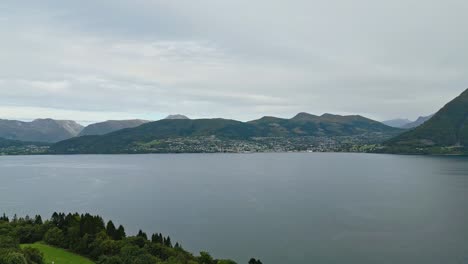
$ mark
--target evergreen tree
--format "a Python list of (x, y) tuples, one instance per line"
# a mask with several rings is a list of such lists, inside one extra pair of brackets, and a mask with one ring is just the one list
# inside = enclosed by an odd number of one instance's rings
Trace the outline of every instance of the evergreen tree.
[(154, 243), (159, 243), (159, 236), (156, 232), (156, 234), (152, 234), (151, 238), (151, 242)]
[(115, 240), (117, 240), (118, 237), (116, 228), (112, 221), (109, 221), (107, 224), (106, 228), (106, 232), (108, 236)]
[(9, 218), (7, 217), (5, 213), (4, 212), (2, 217), (0, 217), (0, 221), (9, 222)]
[(259, 260), (254, 259), (256, 258), (251, 258), (249, 262), (249, 264), (261, 264), (263, 263)]
[(116, 240), (121, 240), (125, 238), (126, 236), (125, 230), (123, 226), (121, 225), (120, 225), (117, 230), (116, 235)]
[(42, 225), (43, 223), (42, 217), (40, 215), (36, 215), (35, 217), (34, 224), (37, 225)]
[(214, 264), (214, 261), (210, 254), (206, 252), (200, 252), (199, 263), (202, 264)]
[(137, 237), (140, 237), (146, 240), (148, 239), (147, 236), (147, 234), (141, 230), (140, 229), (137, 235)]

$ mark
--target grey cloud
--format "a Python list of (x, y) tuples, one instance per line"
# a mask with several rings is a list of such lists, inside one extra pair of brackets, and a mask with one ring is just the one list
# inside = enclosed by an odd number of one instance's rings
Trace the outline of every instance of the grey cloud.
[(193, 1), (113, 0), (72, 2), (55, 0), (35, 1), (18, 1), (6, 0), (0, 3), (0, 20), (9, 22), (0, 24), (3, 48), (0, 52), (0, 103), (6, 106), (52, 108), (75, 115), (80, 112), (102, 112), (95, 118), (101, 118), (103, 113), (125, 112), (138, 118), (141, 114), (157, 116), (168, 113), (184, 113), (191, 116), (221, 116), (247, 120), (263, 115), (292, 116), (295, 112), (307, 111), (319, 114), (325, 112), (364, 114), (374, 118), (414, 117), (432, 113), (468, 86), (468, 55), (464, 50), (468, 43), (467, 16), (468, 3), (461, 1), (410, 0), (306, 1), (223, 1), (207, 0)]

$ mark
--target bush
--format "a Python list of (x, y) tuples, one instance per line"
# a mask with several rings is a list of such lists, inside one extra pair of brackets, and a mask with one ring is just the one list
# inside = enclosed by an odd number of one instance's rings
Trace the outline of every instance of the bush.
[(28, 263), (26, 259), (21, 253), (17, 252), (11, 252), (7, 254), (6, 254), (0, 262), (2, 264), (28, 264)]
[(22, 250), (22, 251), (28, 263), (29, 264), (44, 264), (44, 258), (42, 252), (41, 252), (37, 249), (29, 247), (27, 247)]

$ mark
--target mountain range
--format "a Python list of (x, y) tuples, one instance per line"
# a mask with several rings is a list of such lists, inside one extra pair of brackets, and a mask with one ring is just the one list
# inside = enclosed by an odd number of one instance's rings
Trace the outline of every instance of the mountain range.
[[(73, 121), (65, 120), (39, 119), (29, 122), (10, 120), (0, 120), (0, 148), (21, 147), (27, 152), (31, 145), (44, 146), (51, 145), (47, 153), (127, 153), (152, 152), (157, 145), (159, 150), (169, 145), (171, 149), (184, 152), (186, 148), (178, 148), (177, 145), (193, 144), (197, 145), (197, 150), (203, 151), (205, 145), (231, 144), (229, 150), (237, 149), (238, 145), (254, 143), (257, 149), (262, 149), (264, 145), (259, 147), (260, 140), (274, 150), (276, 143), (283, 147), (293, 143), (295, 149), (302, 149), (303, 144), (317, 144), (316, 140), (310, 138), (319, 138), (318, 144), (330, 144), (322, 139), (341, 137), (338, 142), (347, 149), (355, 144), (377, 144), (382, 143), (376, 152), (418, 154), (453, 154), (468, 153), (465, 147), (468, 142), (468, 89), (433, 115), (419, 118), (413, 122), (404, 119), (390, 120), (385, 124), (357, 115), (344, 116), (331, 114), (315, 115), (302, 112), (291, 118), (281, 118), (269, 116), (246, 122), (220, 118), (210, 119), (191, 119), (182, 115), (171, 115), (159, 121), (135, 120), (112, 120), (89, 125), (84, 127)], [(249, 142), (251, 143), (240, 143), (236, 141)], [(300, 138), (309, 138), (305, 141)], [(335, 149), (332, 145), (329, 149)]]
[(225, 140), (250, 140), (260, 137), (276, 137), (287, 138), (311, 136), (316, 137), (350, 136), (361, 135), (368, 133), (380, 133), (390, 135), (395, 135), (401, 133), (401, 129), (389, 127), (381, 123), (358, 115), (350, 116), (345, 116), (326, 114), (319, 116), (304, 113), (300, 113), (290, 119), (271, 117), (264, 117), (260, 119), (247, 122), (225, 119), (165, 119), (144, 124), (138, 127), (119, 130), (105, 135), (97, 136), (87, 136), (74, 138), (60, 142), (51, 146), (51, 152), (56, 153), (133, 153), (138, 146), (150, 143), (154, 143), (159, 140), (171, 138), (183, 138), (214, 137)]
[(408, 119), (394, 119), (381, 122), (392, 127), (407, 129), (411, 129), (417, 127), (421, 125), (430, 119), (433, 115), (428, 115), (430, 116), (420, 116), (417, 120), (413, 121), (412, 121)]
[(52, 143), (71, 138), (77, 136), (84, 127), (74, 121), (67, 120), (37, 119), (31, 122), (27, 122), (12, 120), (0, 120), (0, 138), (14, 140), (38, 142), (48, 142)]
[(417, 118), (418, 119), (414, 121), (406, 124), (399, 128), (407, 129), (410, 129), (418, 127), (426, 122), (434, 116), (433, 113), (432, 115), (426, 116), (421, 116)]

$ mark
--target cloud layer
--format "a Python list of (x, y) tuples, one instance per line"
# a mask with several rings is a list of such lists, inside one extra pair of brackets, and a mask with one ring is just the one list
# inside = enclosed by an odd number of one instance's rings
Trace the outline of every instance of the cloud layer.
[(6, 1), (0, 3), (0, 27), (1, 41), (0, 90), (1, 118), (32, 119), (38, 117), (49, 117), (93, 121), (121, 118), (158, 119), (170, 113), (181, 113), (194, 117), (225, 117), (246, 120), (264, 115), (291, 116), (302, 110), (318, 114), (325, 112), (362, 114), (378, 119), (401, 117), (414, 118), (419, 115), (430, 114), (468, 87), (468, 53), (464, 52), (468, 43), (468, 19), (465, 15), (468, 5), (465, 1), (400, 0), (390, 1), (361, 0), (353, 1), (246, 1), (184, 0), (170, 1), (130, 0), (96, 1), (86, 0), (73, 3), (69, 1)]

